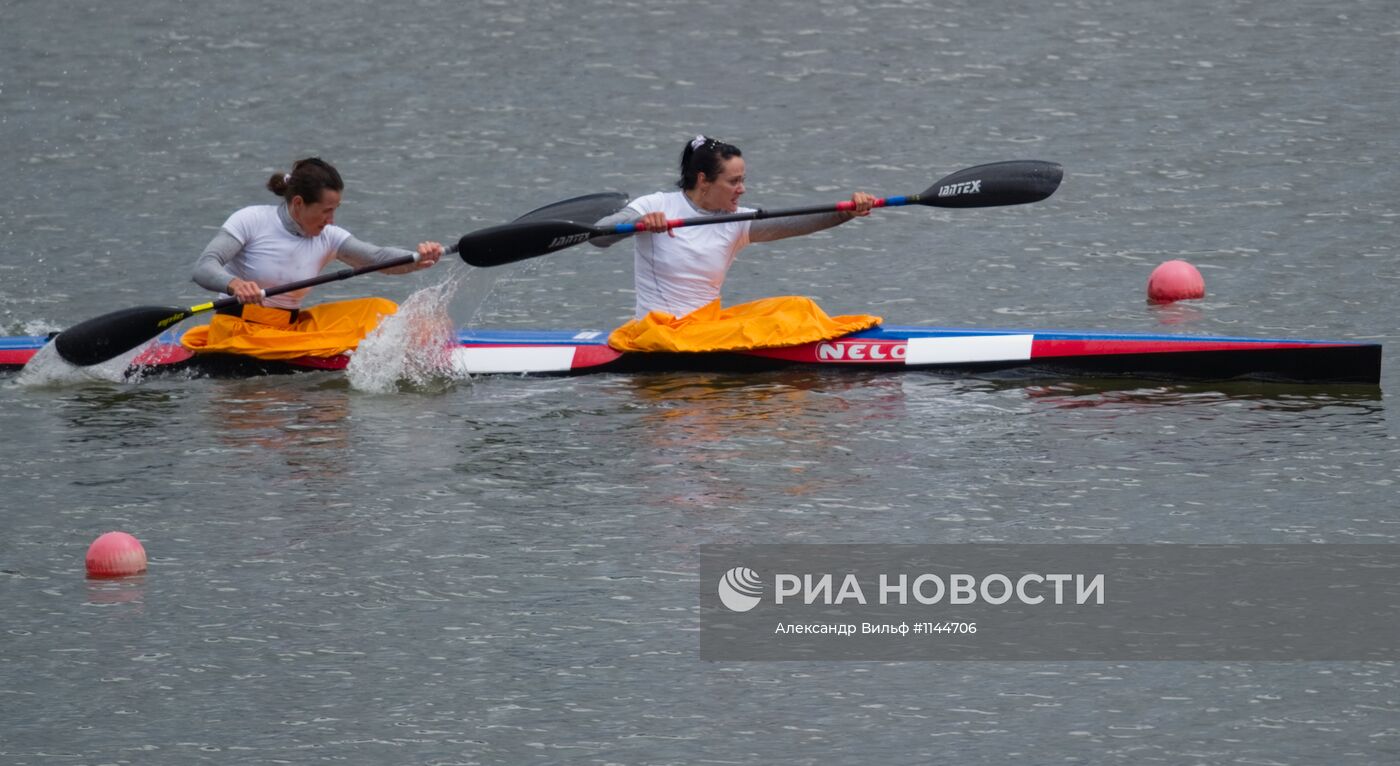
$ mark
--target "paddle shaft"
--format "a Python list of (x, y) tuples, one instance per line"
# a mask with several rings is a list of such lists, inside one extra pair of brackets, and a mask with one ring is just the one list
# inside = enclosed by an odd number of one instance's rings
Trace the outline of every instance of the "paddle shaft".
[[(1017, 205), (1037, 202), (1052, 195), (1063, 178), (1063, 169), (1056, 163), (1032, 160), (985, 164), (961, 170), (944, 177), (920, 194), (887, 197), (876, 201), (875, 207), (894, 207), (912, 205), (952, 208), (968, 208)], [(497, 266), (543, 255), (580, 244), (599, 237), (622, 236), (643, 232), (656, 233), (633, 222), (604, 227), (571, 221), (539, 220), (513, 222), (465, 235), (457, 244), (463, 259), (472, 266), (483, 267)], [(667, 221), (667, 230), (679, 227), (849, 211), (856, 205), (848, 200), (839, 203), (775, 210), (760, 210)]]
[[(417, 262), (420, 257), (416, 254), (398, 257), (389, 260), (352, 269), (343, 269), (311, 278), (264, 289), (260, 293), (265, 298), (336, 281), (342, 280), (369, 273)], [(211, 310), (217, 310), (237, 305), (241, 302), (233, 296), (194, 306), (185, 310), (186, 317)], [(456, 245), (445, 248), (445, 254), (456, 253)]]

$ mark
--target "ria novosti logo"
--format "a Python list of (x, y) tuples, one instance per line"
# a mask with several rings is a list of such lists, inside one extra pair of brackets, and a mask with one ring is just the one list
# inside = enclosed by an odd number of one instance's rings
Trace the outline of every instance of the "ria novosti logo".
[[(920, 573), (911, 580), (908, 573), (879, 573), (877, 579), (868, 574), (865, 584), (855, 572), (837, 576), (832, 573), (781, 573), (774, 575), (773, 601), (780, 606), (795, 599), (803, 605), (908, 605), (911, 600), (924, 606), (942, 604), (961, 606), (983, 604), (997, 606), (1012, 602), (1027, 605), (1050, 604), (1105, 605), (1105, 574), (1021, 573), (1016, 577), (996, 572), (979, 575), (960, 572), (948, 574)], [(716, 591), (723, 605), (733, 612), (749, 612), (761, 602), (765, 588), (762, 579), (754, 569), (739, 566), (728, 569), (721, 577)]]
[(763, 583), (757, 572), (745, 567), (735, 567), (730, 569), (721, 577), (717, 590), (720, 600), (726, 608), (736, 612), (748, 612), (760, 602), (763, 591)]

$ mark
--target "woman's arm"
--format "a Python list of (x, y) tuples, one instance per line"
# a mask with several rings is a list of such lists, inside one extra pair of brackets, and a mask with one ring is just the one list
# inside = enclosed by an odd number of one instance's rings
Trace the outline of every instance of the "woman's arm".
[(225, 229), (221, 229), (204, 249), (196, 263), (192, 279), (202, 287), (209, 290), (234, 296), (242, 303), (262, 303), (261, 287), (256, 282), (240, 279), (227, 270), (227, 266), (242, 250), (244, 244)]
[[(755, 221), (750, 225), (750, 242), (764, 242), (808, 234), (841, 224), (853, 217), (850, 213), (823, 213), (793, 218), (783, 218)], [(621, 223), (634, 223), (642, 218), (633, 211), (624, 209), (595, 223), (596, 228), (610, 228)], [(588, 240), (590, 244), (602, 248), (606, 248), (629, 236), (624, 234), (595, 237)]]
[(229, 284), (237, 278), (225, 268), (242, 250), (243, 244), (226, 230), (220, 229), (203, 251), (195, 264), (192, 279), (198, 285), (208, 290), (221, 293), (230, 293)]
[(749, 236), (751, 242), (769, 242), (790, 237), (808, 234), (842, 224), (856, 217), (868, 215), (877, 199), (866, 192), (856, 192), (851, 197), (854, 208), (848, 211), (815, 214), (790, 218), (778, 218), (755, 221), (750, 227)]
[[(414, 251), (391, 247), (382, 247), (361, 241), (351, 235), (338, 249), (336, 258), (356, 268), (375, 264), (401, 257), (414, 255)], [(444, 253), (442, 246), (435, 242), (424, 242), (419, 245), (417, 251), (419, 261), (383, 270), (388, 274), (407, 274), (419, 269), (431, 267)]]
[[(808, 234), (839, 225), (856, 217), (868, 215), (876, 198), (868, 194), (858, 191), (851, 196), (856, 208), (851, 211), (824, 213), (788, 218), (778, 218), (754, 221), (750, 224), (749, 242), (766, 242)], [(634, 223), (646, 217), (629, 208), (624, 209), (595, 223), (595, 227), (608, 228), (621, 223)], [(594, 237), (588, 241), (598, 247), (608, 247), (628, 235)]]
[(755, 221), (750, 225), (749, 236), (751, 242), (769, 242), (791, 237), (805, 235), (837, 226), (855, 217), (850, 213), (836, 212), (786, 218), (777, 218)]

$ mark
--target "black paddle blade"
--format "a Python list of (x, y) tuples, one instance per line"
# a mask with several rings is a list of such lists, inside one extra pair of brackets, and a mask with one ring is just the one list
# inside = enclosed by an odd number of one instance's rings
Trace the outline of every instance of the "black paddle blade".
[(468, 264), (478, 267), (498, 266), (542, 255), (580, 243), (601, 232), (590, 225), (622, 209), (628, 201), (627, 195), (616, 192), (607, 192), (580, 196), (547, 205), (520, 216), (514, 222), (484, 229), (461, 237), (455, 249)]
[(468, 234), (460, 238), (457, 248), (464, 261), (473, 266), (486, 267), (502, 265), (542, 255), (581, 243), (598, 233), (609, 233), (586, 225), (558, 220), (515, 222), (492, 227)]
[(950, 208), (968, 208), (1016, 205), (1041, 201), (1052, 195), (1060, 184), (1063, 177), (1063, 168), (1057, 163), (1033, 160), (999, 162), (967, 168), (944, 177), (917, 197), (917, 204)]
[(515, 222), (548, 220), (569, 222), (590, 225), (622, 209), (629, 200), (626, 194), (615, 192), (605, 192), (580, 196), (541, 207), (517, 218)]
[(137, 347), (177, 324), (191, 314), (188, 310), (168, 307), (145, 306), (125, 309), (87, 320), (63, 331), (53, 341), (60, 358), (74, 365), (87, 366), (105, 362)]

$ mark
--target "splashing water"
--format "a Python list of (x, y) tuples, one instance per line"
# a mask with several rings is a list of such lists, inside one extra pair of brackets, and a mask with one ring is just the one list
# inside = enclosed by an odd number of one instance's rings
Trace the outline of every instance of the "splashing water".
[(447, 309), (464, 278), (462, 274), (454, 274), (442, 282), (416, 292), (401, 304), (397, 313), (385, 319), (358, 347), (345, 371), (352, 388), (371, 393), (391, 393), (401, 390), (441, 390), (469, 377), (453, 368), (451, 352), (456, 343), (456, 330)]
[(69, 363), (58, 354), (52, 342), (45, 345), (26, 363), (15, 380), (16, 385), (29, 387), (56, 386), (96, 382), (105, 382), (135, 384), (140, 383), (143, 376), (141, 366), (133, 364), (135, 360), (157, 341), (153, 341), (100, 364), (88, 366), (77, 366)]

